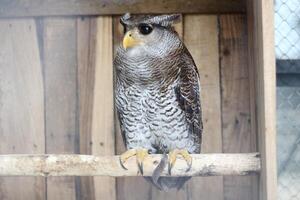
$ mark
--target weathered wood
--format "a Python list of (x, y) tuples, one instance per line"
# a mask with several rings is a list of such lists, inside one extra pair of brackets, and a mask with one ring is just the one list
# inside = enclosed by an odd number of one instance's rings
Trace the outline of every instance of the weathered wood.
[[(77, 74), (78, 84), (79, 118), (80, 150), (80, 154), (92, 154), (92, 123), (93, 103), (95, 71), (94, 59), (95, 41), (95, 28), (93, 28), (92, 19), (91, 17), (83, 17), (77, 19), (77, 49), (78, 69)], [(93, 177), (80, 177), (80, 184), (79, 191), (80, 196), (79, 199), (86, 200), (94, 200), (95, 198), (94, 184)]]
[[(94, 62), (95, 62), (94, 87), (92, 122), (92, 155), (114, 155), (115, 153), (114, 118), (113, 93), (113, 60), (112, 17), (98, 17), (93, 19), (92, 26), (96, 28), (95, 39)], [(110, 177), (94, 177), (95, 199), (110, 199), (114, 200), (116, 198), (115, 179)]]
[[(247, 32), (246, 17), (243, 15), (222, 15), (220, 18), (220, 41), (221, 63), (222, 102), (222, 115), (223, 137), (223, 153), (246, 153), (254, 151), (251, 136), (251, 122), (249, 72), (247, 60)], [(258, 194), (253, 192), (253, 187), (256, 187), (257, 183), (250, 177), (224, 177), (224, 199), (227, 200), (253, 200), (258, 199)]]
[[(56, 155), (52, 154), (46, 155), (23, 155), (0, 155), (0, 176), (84, 176), (111, 176), (115, 177), (122, 176), (140, 176), (136, 162), (134, 157), (130, 158), (126, 163), (127, 171), (120, 165), (119, 156), (103, 156), (81, 155)], [(179, 156), (174, 167), (172, 170), (172, 176), (208, 176), (231, 175), (248, 175), (254, 173), (259, 172), (260, 168), (260, 159), (258, 153), (250, 153), (248, 154), (191, 154), (193, 161), (191, 169), (187, 172), (187, 163)], [(151, 176), (154, 170), (162, 158), (162, 154), (154, 154), (146, 157), (144, 164), (144, 176)], [(162, 173), (162, 176), (169, 176), (167, 166)]]
[(53, 16), (76, 15), (98, 15), (121, 14), (128, 12), (135, 13), (238, 13), (245, 12), (246, 8), (246, 4), (245, 0), (225, 0), (221, 1), (215, 0), (178, 0), (175, 2), (172, 0), (167, 0), (163, 1), (159, 0), (122, 0), (118, 1), (96, 0), (63, 0), (65, 1), (57, 0), (29, 0), (25, 1), (21, 0), (12, 0), (8, 1), (0, 1), (0, 17), (13, 17), (36, 16)]
[(248, 0), (248, 15), (249, 35), (248, 39), (252, 44), (249, 48), (249, 64), (253, 65), (255, 73), (255, 87), (257, 124), (258, 146), (262, 156), (262, 169), (260, 177), (259, 188), (260, 192), (259, 193), (261, 200), (270, 200), (277, 199), (277, 177), (276, 154), (276, 78), (274, 44), (274, 4), (273, 0)]
[[(249, 16), (247, 16), (247, 27), (248, 51), (247, 49), (248, 55), (248, 67), (249, 79), (250, 99), (250, 104), (251, 124), (250, 149), (255, 152), (258, 151), (258, 143), (257, 126), (256, 103), (255, 82), (256, 77), (255, 76), (255, 68), (253, 64), (253, 60), (251, 63), (251, 50), (250, 50), (253, 46), (253, 40), (251, 40), (251, 34), (252, 36), (251, 30), (253, 30), (252, 24), (248, 22)], [(259, 192), (259, 184), (254, 184), (256, 185), (252, 185), (252, 193), (257, 194), (256, 197), (258, 196)], [(252, 182), (253, 183), (258, 183), (259, 181), (259, 176), (251, 176)]]
[[(191, 53), (198, 68), (200, 76), (201, 92), (202, 115), (203, 119), (204, 127), (202, 145), (202, 153), (222, 153), (222, 138), (221, 115), (220, 79), (219, 64), (218, 20), (216, 15), (186, 15), (184, 18), (184, 42)], [(197, 199), (200, 193), (202, 199), (223, 200), (223, 177), (217, 177), (193, 178), (189, 183), (189, 187), (188, 191), (189, 199)]]
[[(48, 18), (44, 20), (43, 27), (43, 57), (45, 80), (45, 108), (46, 115), (45, 119), (46, 127), (46, 153), (79, 153), (78, 135), (77, 96), (77, 79), (76, 26), (76, 18)], [(66, 177), (52, 178), (47, 178), (47, 199), (76, 199), (76, 186), (74, 177)]]
[[(33, 19), (5, 20), (0, 20), (0, 116), (0, 154), (27, 153), (35, 153), (40, 154), (45, 153), (45, 139), (44, 134), (45, 130), (44, 119), (44, 106), (42, 69), (40, 60), (38, 43), (35, 23)], [(0, 180), (0, 199), (6, 200), (9, 199), (28, 199), (37, 200), (45, 198), (45, 179), (29, 177), (23, 178), (2, 177)]]

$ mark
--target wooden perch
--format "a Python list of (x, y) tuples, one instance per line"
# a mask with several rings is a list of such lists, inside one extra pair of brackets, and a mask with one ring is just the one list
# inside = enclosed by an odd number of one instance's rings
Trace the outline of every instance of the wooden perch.
[[(119, 162), (119, 156), (103, 156), (81, 155), (34, 155), (0, 155), (0, 176), (111, 176), (115, 177), (126, 176), (136, 176), (140, 175), (136, 165), (136, 161), (134, 157), (130, 158), (125, 164), (128, 170), (122, 168)], [(172, 171), (172, 176), (207, 176), (230, 175), (246, 175), (260, 171), (260, 159), (258, 153), (250, 153), (248, 154), (193, 154), (193, 164), (191, 170), (186, 173), (187, 166), (184, 160), (179, 156)], [(144, 163), (144, 176), (152, 176), (153, 171), (159, 163), (163, 155), (152, 155), (147, 157)], [(166, 167), (161, 176), (168, 176)]]

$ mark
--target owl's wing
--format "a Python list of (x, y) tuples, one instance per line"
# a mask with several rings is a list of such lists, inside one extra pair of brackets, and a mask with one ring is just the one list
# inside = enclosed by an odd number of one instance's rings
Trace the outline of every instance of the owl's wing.
[(181, 109), (184, 111), (189, 128), (189, 132), (198, 140), (201, 145), (203, 127), (202, 120), (202, 113), (200, 101), (200, 84), (199, 75), (195, 64), (189, 52), (186, 49), (186, 53), (183, 56), (183, 61), (180, 67), (179, 83), (177, 87), (175, 88), (176, 98), (179, 104)]

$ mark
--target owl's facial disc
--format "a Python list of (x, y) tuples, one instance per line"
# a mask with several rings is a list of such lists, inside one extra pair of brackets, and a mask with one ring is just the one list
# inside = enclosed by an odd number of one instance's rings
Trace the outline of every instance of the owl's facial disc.
[(143, 23), (142, 23), (127, 32), (124, 37), (123, 42), (123, 46), (125, 50), (128, 48), (143, 44), (146, 42), (149, 42), (147, 38), (152, 33), (153, 29), (152, 25)]

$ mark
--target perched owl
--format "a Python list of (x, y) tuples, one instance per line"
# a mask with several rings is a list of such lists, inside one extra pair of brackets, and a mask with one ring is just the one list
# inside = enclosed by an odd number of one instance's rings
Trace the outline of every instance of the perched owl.
[[(116, 74), (116, 107), (120, 122), (122, 134), (127, 151), (120, 156), (120, 161), (123, 167), (127, 159), (132, 156), (136, 156), (137, 161), (140, 172), (143, 173), (143, 160), (149, 154), (164, 154), (166, 159), (165, 163), (168, 164), (169, 173), (171, 174), (171, 170), (176, 160), (176, 155), (181, 155), (186, 161), (189, 169), (192, 164), (192, 159), (189, 153), (200, 153), (201, 143), (201, 137), (203, 129), (201, 115), (199, 75), (195, 64), (191, 55), (171, 25), (181, 19), (179, 14), (154, 16), (149, 15), (137, 16), (132, 16), (127, 13), (122, 17), (120, 21), (124, 28), (124, 33), (123, 44), (118, 48), (114, 63)], [(171, 188), (181, 188), (189, 177), (153, 177), (149, 180), (158, 188), (164, 190)]]

